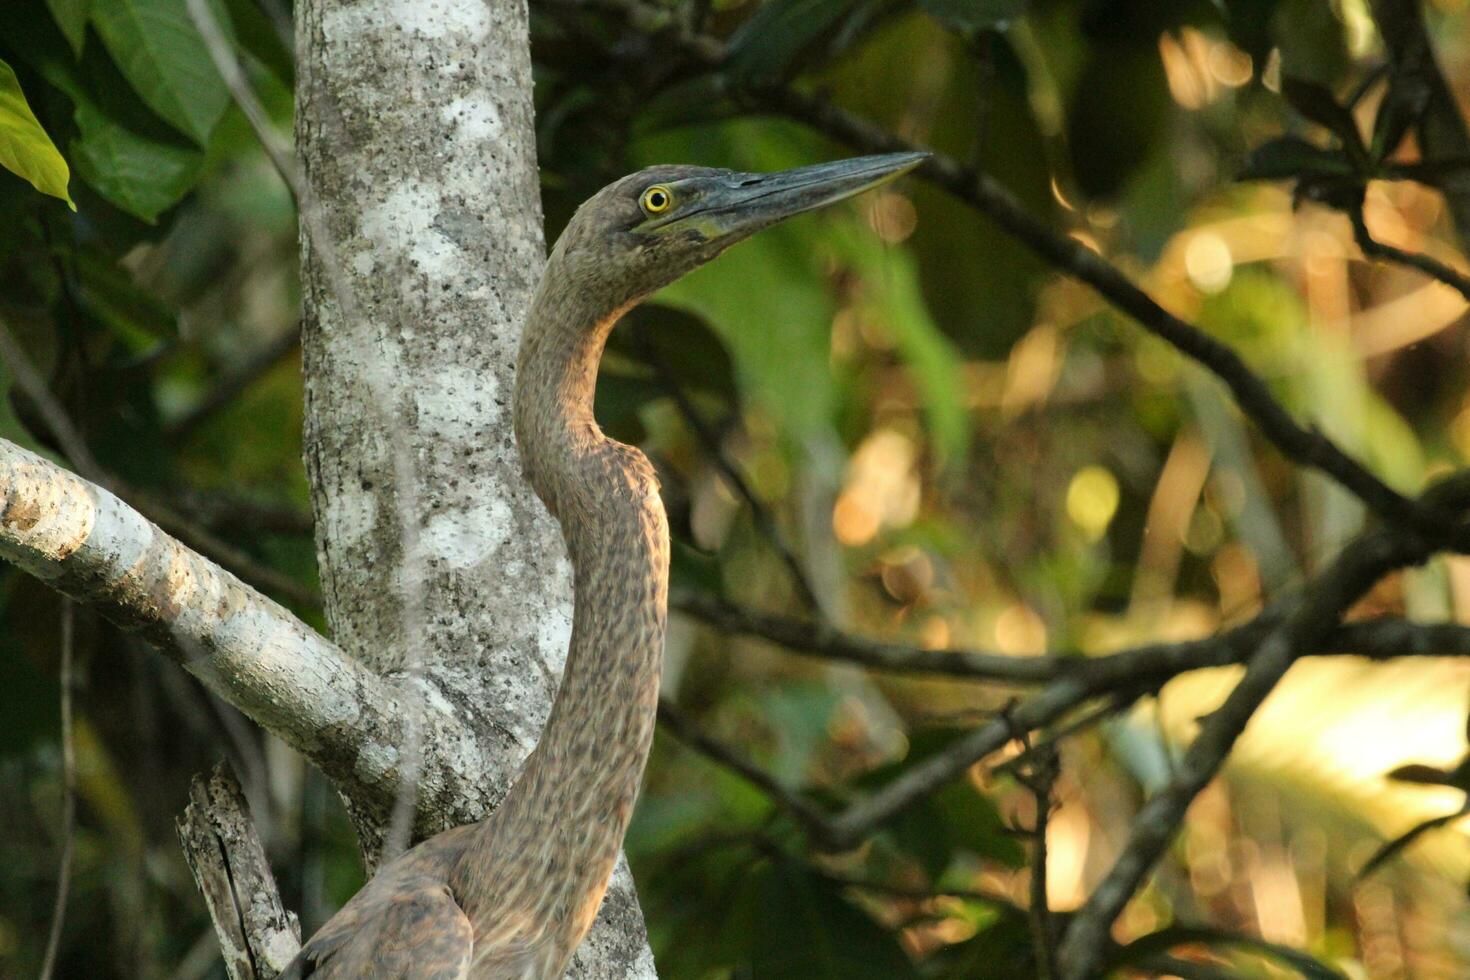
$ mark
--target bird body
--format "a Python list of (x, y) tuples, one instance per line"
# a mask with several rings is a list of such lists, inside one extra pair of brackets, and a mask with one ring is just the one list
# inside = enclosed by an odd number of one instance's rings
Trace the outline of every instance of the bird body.
[(561, 527), (574, 570), (574, 624), (562, 682), (542, 736), (505, 799), (485, 821), (440, 833), (386, 864), (308, 943), (282, 977), (321, 980), (559, 980), (598, 912), (630, 819), (654, 732), (667, 610), (669, 535), (654, 469), (640, 451), (604, 436), (593, 417), (596, 370), (607, 338), (619, 318), (638, 301), (762, 227), (893, 178), (921, 162), (922, 154), (892, 154), (761, 176), (689, 167), (655, 167), (605, 187), (580, 208), (553, 249), (527, 320), (518, 361), (514, 407), (515, 431), (526, 477)]

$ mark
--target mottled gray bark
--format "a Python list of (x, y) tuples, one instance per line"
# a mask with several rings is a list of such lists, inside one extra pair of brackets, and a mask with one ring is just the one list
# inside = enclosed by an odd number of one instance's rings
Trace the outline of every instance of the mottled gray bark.
[[(525, 0), (305, 0), (297, 3), (297, 134), (316, 228), (328, 241), (303, 239), (303, 345), (306, 381), (306, 449), (327, 615), (336, 641), (347, 653), (384, 674), (422, 672), (429, 701), (446, 703), (475, 730), (476, 742), (495, 761), (483, 775), (489, 798), (499, 798), (540, 734), (564, 659), (570, 630), (570, 572), (558, 530), (521, 477), (511, 426), (512, 373), (521, 325), (543, 263), (544, 249), (535, 154), (527, 14)], [(623, 866), (572, 973), (587, 977), (651, 976), (653, 970), (631, 881)], [(464, 812), (464, 800), (447, 799), (432, 806), (422, 832), (449, 825)], [(360, 826), (366, 842), (382, 827)]]
[(301, 940), (298, 918), (283, 907), (262, 845), (249, 814), (239, 781), (228, 765), (221, 762), (209, 776), (197, 775), (191, 783), (189, 804), (176, 824), (184, 854), (214, 922), (229, 980), (268, 980), (277, 976), (300, 950)]

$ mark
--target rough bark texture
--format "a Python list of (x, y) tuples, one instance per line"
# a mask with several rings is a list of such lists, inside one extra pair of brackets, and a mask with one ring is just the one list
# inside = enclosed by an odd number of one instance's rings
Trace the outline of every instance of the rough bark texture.
[(270, 980), (278, 975), (301, 947), (300, 927), (297, 918), (283, 906), (262, 845), (251, 819), (238, 779), (227, 765), (221, 762), (208, 777), (196, 776), (191, 785), (190, 803), (176, 824), (185, 856), (214, 921), (229, 980)]
[[(331, 243), (303, 241), (307, 467), (312, 484), (324, 596), (334, 637), (348, 653), (385, 674), (421, 671), (431, 700), (447, 702), (466, 720), (494, 760), (482, 782), (497, 799), (530, 751), (547, 716), (570, 633), (570, 570), (557, 528), (521, 478), (510, 419), (512, 376), (520, 329), (545, 258), (534, 144), (527, 14), (524, 0), (306, 0), (297, 4), (297, 134), (313, 208)], [(630, 877), (621, 865), (600, 920), (572, 970), (577, 976), (653, 975)], [(455, 823), (457, 806), (446, 800), (442, 820), (418, 824), (421, 834)]]
[(91, 606), (118, 625), (148, 639), (208, 687), (312, 760), (347, 792), (370, 807), (387, 808), (399, 786), (399, 749), (404, 741), (405, 704), (426, 704), (421, 720), (429, 735), (419, 777), (424, 809), (435, 806), (434, 819), (471, 820), (482, 814), (494, 799), (478, 780), (494, 756), (477, 741), (458, 712), (410, 679), (382, 679), (351, 659), (289, 612), (173, 538), (113, 494), (12, 443), (0, 439), (0, 555), (60, 592)]

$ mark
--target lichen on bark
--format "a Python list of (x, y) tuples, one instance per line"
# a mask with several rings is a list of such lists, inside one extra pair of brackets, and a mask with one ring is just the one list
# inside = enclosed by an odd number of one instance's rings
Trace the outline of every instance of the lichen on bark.
[[(527, 10), (524, 0), (307, 0), (297, 5), (297, 140), (309, 192), (304, 202), (329, 243), (302, 234), (303, 346), (306, 393), (306, 449), (327, 618), (344, 651), (385, 675), (424, 685), (426, 699), (446, 704), (474, 730), (477, 745), (496, 749), (473, 799), (498, 798), (532, 747), (547, 716), (570, 633), (570, 570), (558, 530), (521, 477), (510, 422), (512, 375), (521, 326), (545, 258), (535, 154)], [(653, 976), (640, 912), (624, 865), (572, 973), (584, 977)], [(445, 826), (464, 818), (462, 801), (435, 801)], [(359, 821), (373, 822), (373, 808), (353, 807)], [(382, 828), (363, 826), (365, 841)]]

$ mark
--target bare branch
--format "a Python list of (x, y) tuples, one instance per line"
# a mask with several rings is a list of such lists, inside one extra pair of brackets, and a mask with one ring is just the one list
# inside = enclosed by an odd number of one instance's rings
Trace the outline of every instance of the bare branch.
[(202, 424), (228, 405), (252, 384), (296, 350), (300, 342), (300, 325), (297, 323), (248, 356), (243, 362), (230, 371), (197, 403), (181, 416), (164, 427), (164, 434), (168, 439), (178, 441), (186, 438)]
[[(18, 384), (35, 405), (51, 434), (71, 465), (85, 478), (116, 492), (124, 489), (116, 477), (104, 470), (94, 457), (80, 431), (4, 323), (0, 320), (0, 356), (11, 368)], [(229, 570), (258, 587), (308, 606), (320, 604), (320, 595), (292, 578), (260, 564), (246, 553), (185, 519), (160, 502), (144, 498), (138, 505), (149, 517), (182, 539), (188, 546), (205, 553)], [(132, 490), (130, 495), (139, 500), (143, 495)]]
[[(1021, 685), (1044, 684), (1070, 675), (1086, 679), (1095, 692), (1127, 689), (1145, 683), (1157, 683), (1187, 671), (1244, 662), (1282, 615), (1271, 609), (1245, 623), (1209, 637), (1171, 643), (1147, 644), (1096, 657), (1069, 650), (1030, 658), (970, 649), (925, 649), (901, 643), (858, 636), (820, 624), (756, 611), (702, 595), (681, 592), (671, 597), (671, 608), (728, 634), (756, 637), (779, 645), (796, 654), (846, 662), (879, 671)], [(1373, 660), (1387, 660), (1410, 656), (1470, 656), (1470, 628), (1456, 623), (1428, 624), (1396, 619), (1359, 621), (1334, 628), (1308, 656), (1358, 656)]]
[(944, 749), (913, 766), (869, 797), (853, 805), (832, 821), (831, 836), (835, 846), (853, 846), (880, 825), (997, 751), (1020, 735), (1052, 723), (1085, 701), (1089, 694), (1087, 685), (1076, 679), (1068, 678), (1059, 681), (1009, 711), (1005, 715), (981, 726), (954, 741)]
[(204, 527), (217, 533), (224, 529), (245, 530), (257, 534), (261, 533), (288, 536), (311, 536), (314, 530), (314, 522), (310, 510), (213, 489), (207, 490), (185, 487), (170, 492), (166, 501), (175, 511)]
[(926, 650), (907, 645), (858, 637), (821, 624), (757, 612), (705, 596), (685, 593), (671, 597), (670, 607), (730, 634), (755, 636), (778, 644), (797, 653), (844, 661), (879, 670), (901, 673), (936, 674), (972, 680), (987, 680), (1023, 684), (1051, 681), (1082, 661), (1059, 656), (1026, 657), (967, 650)]
[[(399, 779), (398, 747), (403, 737), (405, 692), (350, 659), (289, 612), (169, 536), (113, 494), (8, 441), (0, 440), (0, 555), (59, 591), (93, 607), (114, 623), (147, 638), (217, 694), (287, 741), (339, 782), (371, 800), (391, 801)], [(430, 799), (451, 788), (464, 798), (467, 818), (483, 812), (480, 745), (450, 710), (433, 708), (425, 712), (436, 758), (423, 772), (421, 798)]]
[(738, 467), (725, 453), (718, 437), (703, 420), (687, 394), (647, 338), (640, 332), (638, 336), (643, 354), (653, 366), (663, 385), (673, 399), (682, 418), (694, 433), (709, 460), (714, 464), (730, 488), (746, 502), (757, 528), (779, 555), (803, 601), (814, 614), (825, 620), (825, 612), (805, 569), (780, 530), (766, 505), (754, 492)]
[(304, 181), (289, 145), (272, 127), (269, 115), (250, 87), (241, 64), (233, 53), (233, 48), (212, 12), (203, 0), (186, 0), (188, 12), (207, 48), (213, 61), (233, 100), (243, 113), (274, 167), (300, 206), (306, 198)]
[(772, 776), (720, 742), (705, 735), (675, 706), (667, 700), (661, 700), (659, 707), (659, 720), (670, 733), (682, 743), (735, 773), (765, 793), (777, 807), (786, 812), (812, 832), (819, 842), (826, 842), (829, 832), (829, 822), (822, 811), (799, 794), (786, 789)]
[(214, 923), (229, 980), (273, 980), (300, 949), (301, 937), (298, 919), (284, 907), (237, 778), (225, 763), (220, 763), (208, 778), (198, 775), (191, 783), (189, 804), (175, 824), (188, 863)]
[[(1442, 525), (1443, 517), (1428, 512), (1389, 486), (1321, 432), (1300, 425), (1270, 391), (1265, 382), (1233, 349), (1171, 313), (1131, 281), (1122, 271), (1075, 239), (1055, 231), (1029, 213), (1018, 199), (996, 180), (940, 153), (934, 155), (917, 171), (995, 220), (1002, 228), (1057, 269), (1093, 287), (1105, 300), (1217, 376), (1231, 391), (1240, 409), (1285, 456), (1299, 465), (1323, 472), (1363, 501), (1372, 511), (1389, 520), (1429, 532)], [(785, 88), (759, 94), (760, 102), (866, 152), (893, 152), (916, 148), (886, 130), (818, 99)]]
[(77, 775), (73, 729), (73, 702), (75, 681), (74, 660), (75, 609), (71, 599), (63, 599), (61, 620), (60, 689), (61, 742), (63, 771), (62, 792), (63, 813), (60, 831), (62, 843), (52, 917), (42, 966), (39, 980), (50, 980), (55, 970), (65, 918), (75, 839)]
[(1053, 980), (1057, 975), (1055, 956), (1055, 926), (1049, 904), (1047, 874), (1047, 837), (1053, 801), (1052, 794), (1060, 769), (1060, 760), (1055, 746), (1050, 745), (1033, 749), (1027, 739), (1025, 752), (1031, 760), (1017, 777), (1033, 796), (1035, 807), (1035, 823), (1029, 834), (1033, 844), (1030, 872), (1030, 894), (1027, 913), (1031, 927), (1038, 980)]
[(1376, 240), (1367, 227), (1362, 208), (1356, 207), (1349, 210), (1348, 216), (1352, 224), (1356, 241), (1365, 255), (1411, 267), (1438, 281), (1455, 289), (1470, 302), (1470, 277), (1466, 277), (1447, 265), (1427, 254), (1405, 250)]
[[(1095, 975), (1108, 947), (1111, 925), (1167, 848), (1193, 799), (1211, 781), (1258, 708), (1302, 652), (1320, 643), (1347, 609), (1387, 572), (1421, 562), (1443, 545), (1412, 534), (1381, 529), (1357, 537), (1312, 584), (1287, 619), (1272, 629), (1248, 662), (1245, 675), (1220, 706), (1205, 721), (1169, 783), (1143, 806), (1133, 823), (1130, 838), (1116, 862), (1069, 925), (1059, 952), (1062, 980), (1082, 980)], [(1463, 474), (1436, 487), (1422, 498), (1432, 507), (1462, 503), (1470, 480)], [(1459, 527), (1441, 528), (1441, 537), (1456, 537)]]
[[(1112, 305), (1216, 375), (1232, 392), (1240, 408), (1287, 459), (1330, 476), (1383, 518), (1430, 533), (1444, 521), (1392, 488), (1323, 433), (1298, 423), (1234, 349), (1171, 313), (1131, 281), (1121, 270), (1074, 238), (1060, 233), (1031, 214), (1017, 197), (996, 180), (944, 154), (933, 152), (917, 172), (996, 221), (1006, 232), (1058, 270), (1092, 287)], [(912, 151), (920, 148), (873, 123), (818, 98), (785, 86), (730, 94), (803, 123), (858, 150), (871, 153)], [(563, 6), (604, 8), (618, 12), (642, 31), (664, 30), (686, 56), (708, 67), (719, 67), (727, 52), (722, 42), (692, 32), (638, 0), (561, 0)]]
[(107, 480), (100, 466), (92, 455), (83, 437), (47, 384), (24, 349), (20, 345), (4, 321), (0, 319), (0, 357), (11, 371), (17, 384), (35, 406), (55, 441), (75, 469), (88, 479), (105, 484)]

